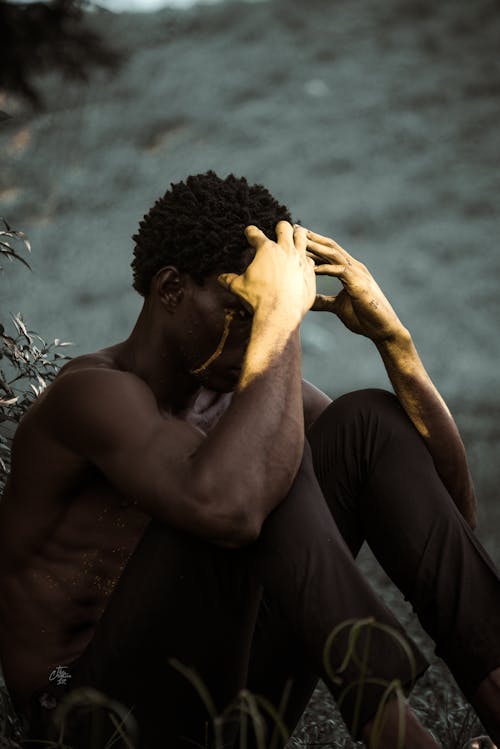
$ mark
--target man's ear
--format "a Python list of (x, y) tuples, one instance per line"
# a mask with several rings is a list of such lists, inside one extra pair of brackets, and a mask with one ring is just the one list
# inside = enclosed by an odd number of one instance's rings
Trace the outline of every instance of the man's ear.
[(174, 266), (167, 266), (160, 269), (153, 278), (152, 286), (160, 301), (169, 312), (174, 312), (183, 298), (185, 289), (185, 275), (180, 273)]

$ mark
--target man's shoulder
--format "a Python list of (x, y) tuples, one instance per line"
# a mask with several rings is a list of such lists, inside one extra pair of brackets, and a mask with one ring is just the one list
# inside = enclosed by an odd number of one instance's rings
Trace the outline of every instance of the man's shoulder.
[(94, 352), (86, 353), (70, 359), (60, 370), (59, 375), (72, 371), (77, 371), (96, 368), (101, 369), (106, 369), (117, 370), (116, 358), (112, 354), (112, 349), (105, 349)]
[(99, 354), (75, 358), (61, 370), (55, 379), (37, 399), (24, 416), (16, 433), (16, 449), (18, 454), (29, 447), (57, 451), (59, 456), (65, 456), (72, 464), (94, 462), (95, 455), (114, 452), (125, 444), (145, 441), (163, 420), (154, 394), (147, 384), (135, 374), (115, 367)]
[(108, 372), (125, 375), (130, 375), (131, 373), (123, 367), (117, 354), (117, 346), (111, 346), (111, 347), (80, 355), (69, 360), (60, 370), (55, 381), (60, 380), (61, 377), (69, 373), (83, 373)]
[(87, 429), (101, 431), (110, 423), (117, 425), (122, 424), (126, 421), (127, 412), (138, 413), (157, 413), (157, 406), (155, 397), (148, 385), (134, 373), (117, 367), (113, 359), (104, 352), (91, 353), (74, 358), (62, 368), (54, 380), (36, 400), (23, 419), (20, 426), (22, 432), (36, 425), (46, 433), (61, 435)]
[(81, 399), (87, 395), (98, 399), (110, 397), (125, 390), (146, 396), (153, 394), (145, 381), (132, 372), (120, 367), (110, 350), (105, 349), (94, 353), (86, 354), (76, 357), (64, 365), (50, 386), (50, 390), (54, 395)]

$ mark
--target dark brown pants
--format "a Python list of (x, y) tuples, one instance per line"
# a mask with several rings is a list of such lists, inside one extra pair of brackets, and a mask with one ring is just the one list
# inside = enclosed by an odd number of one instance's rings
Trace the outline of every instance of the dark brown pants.
[[(456, 509), (437, 475), (427, 450), (394, 396), (378, 389), (344, 395), (328, 407), (310, 430), (302, 464), (289, 494), (265, 522), (259, 540), (242, 550), (224, 550), (153, 520), (127, 565), (90, 644), (78, 661), (68, 667), (72, 677), (68, 686), (91, 685), (131, 708), (140, 726), (141, 749), (177, 748), (210, 743), (207, 712), (193, 685), (170, 664), (171, 657), (197, 671), (220, 712), (244, 685), (278, 705), (287, 679), (294, 680), (284, 721), (293, 729), (321, 675), (340, 704), (344, 719), (354, 735), (375, 712), (384, 687), (367, 683), (356, 713), (360, 663), (352, 658), (342, 672), (340, 683), (332, 682), (324, 668), (323, 650), (330, 631), (347, 620), (371, 617), (402, 632), (399, 624), (372, 591), (353, 561), (365, 538), (383, 567), (412, 605), (465, 694), (471, 697), (481, 680), (500, 663), (500, 579), (494, 566)], [(368, 674), (388, 682), (396, 678), (408, 686), (413, 672), (406, 652), (393, 637), (373, 628), (368, 656)], [(31, 706), (31, 738), (47, 736), (51, 711), (41, 707), (35, 694)], [(328, 662), (337, 669), (346, 653), (348, 630), (343, 629), (333, 644)], [(89, 748), (89, 733), (82, 726), (70, 737), (76, 747)], [(428, 664), (412, 643), (415, 672), (420, 675)], [(367, 642), (367, 629), (357, 645), (361, 655)]]

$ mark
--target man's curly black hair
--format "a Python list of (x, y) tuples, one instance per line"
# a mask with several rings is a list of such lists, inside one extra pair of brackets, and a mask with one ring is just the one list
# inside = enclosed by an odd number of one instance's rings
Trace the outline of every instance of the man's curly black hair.
[(143, 297), (148, 295), (152, 279), (158, 270), (167, 265), (173, 265), (181, 272), (189, 274), (200, 286), (208, 275), (218, 272), (230, 272), (241, 273), (244, 269), (242, 255), (249, 246), (243, 230), (249, 224), (257, 225), (270, 239), (276, 240), (275, 224), (282, 219), (291, 222), (291, 216), (286, 206), (279, 204), (264, 186), (259, 184), (249, 185), (245, 177), (237, 178), (232, 173), (223, 180), (211, 170), (205, 173), (187, 177), (185, 182), (172, 183), (171, 188), (157, 201), (140, 223), (139, 232), (132, 237), (136, 244), (132, 266), (134, 274), (133, 286)]

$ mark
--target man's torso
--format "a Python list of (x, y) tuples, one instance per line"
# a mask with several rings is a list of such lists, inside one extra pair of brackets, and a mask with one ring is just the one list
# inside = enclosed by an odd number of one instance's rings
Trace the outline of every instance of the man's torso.
[[(150, 519), (134, 502), (120, 495), (94, 465), (53, 438), (47, 425), (51, 419), (43, 393), (22, 420), (14, 441), (12, 470), (6, 492), (0, 503), (0, 656), (7, 684), (15, 701), (20, 705), (34, 690), (47, 685), (50, 673), (76, 659), (90, 641), (110, 595)], [(180, 416), (206, 432), (229, 405), (231, 394), (217, 395), (202, 391), (192, 409)], [(113, 368), (113, 357), (96, 355), (73, 360), (70, 365), (72, 369), (89, 364)]]

